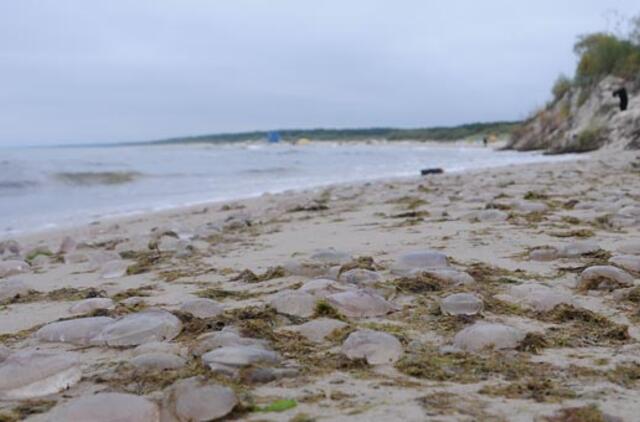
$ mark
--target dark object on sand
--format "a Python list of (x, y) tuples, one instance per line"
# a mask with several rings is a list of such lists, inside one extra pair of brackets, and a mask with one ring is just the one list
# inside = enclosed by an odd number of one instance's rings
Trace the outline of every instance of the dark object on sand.
[(487, 147), (488, 143), (488, 140), (486, 136), (484, 137), (483, 138), (483, 143), (484, 147)]
[(441, 168), (429, 168), (427, 169), (422, 169), (421, 171), (421, 175), (426, 176), (424, 175), (435, 174), (440, 174), (444, 173), (444, 170)]
[(613, 96), (615, 97), (619, 97), (620, 99), (620, 110), (624, 112), (627, 108), (628, 104), (628, 95), (627, 90), (623, 87), (613, 92)]

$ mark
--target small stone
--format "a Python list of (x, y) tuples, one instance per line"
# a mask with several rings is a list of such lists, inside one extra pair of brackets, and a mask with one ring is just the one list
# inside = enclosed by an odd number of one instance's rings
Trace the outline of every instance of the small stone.
[(80, 380), (82, 375), (78, 364), (80, 360), (77, 354), (68, 352), (58, 353), (53, 353), (35, 350), (29, 350), (11, 354), (0, 366), (0, 400), (29, 399), (57, 393), (75, 384)]
[(127, 272), (127, 265), (124, 261), (120, 260), (114, 260), (106, 262), (102, 265), (101, 274), (102, 279), (110, 279), (123, 277)]
[(211, 299), (204, 298), (200, 298), (187, 301), (180, 307), (180, 311), (190, 314), (197, 318), (211, 318), (219, 315), (224, 312), (224, 307), (217, 302)]
[(228, 415), (238, 403), (235, 393), (229, 388), (216, 384), (209, 384), (202, 378), (193, 377), (176, 382), (173, 386), (168, 389), (163, 400), (163, 412), (169, 413), (180, 422), (200, 422), (216, 420)]
[(35, 335), (40, 341), (49, 342), (57, 342), (81, 345), (86, 345), (90, 344), (92, 339), (98, 335), (103, 329), (114, 322), (114, 319), (106, 317), (88, 317), (50, 323), (44, 326), (37, 331)]
[(124, 421), (147, 422), (159, 422), (160, 418), (159, 414), (159, 410), (156, 404), (144, 398), (133, 394), (113, 393), (100, 393), (93, 395), (87, 395), (72, 400), (65, 404), (60, 405), (53, 409), (50, 420), (53, 422), (64, 422), (68, 421), (87, 422), (113, 422)]
[(443, 314), (448, 315), (475, 315), (481, 312), (483, 308), (483, 301), (475, 295), (467, 293), (459, 293), (450, 295), (441, 300), (440, 304), (440, 308)]
[(612, 290), (621, 287), (629, 287), (634, 284), (634, 280), (632, 276), (623, 270), (613, 266), (608, 266), (593, 266), (586, 269), (581, 273), (577, 287), (582, 290), (589, 290), (593, 289), (606, 290)]
[(176, 337), (182, 331), (182, 325), (179, 319), (172, 314), (166, 311), (158, 309), (150, 309), (137, 313), (130, 314), (119, 319), (105, 327), (100, 334), (93, 339), (92, 343), (97, 344), (106, 344), (110, 346), (134, 346), (149, 342), (157, 341), (170, 340)]
[(396, 362), (401, 356), (403, 352), (402, 346), (395, 336), (390, 334), (383, 332), (366, 329), (356, 331), (350, 334), (342, 345), (341, 352), (350, 359), (358, 359), (365, 358), (370, 365), (392, 364)]
[(334, 306), (344, 315), (348, 317), (369, 317), (385, 315), (395, 310), (394, 306), (379, 295), (360, 290), (358, 291), (348, 291), (331, 295), (326, 298), (327, 302)]
[(14, 275), (16, 275), (28, 272), (31, 270), (29, 264), (24, 261), (20, 260), (8, 260), (6, 261), (0, 261), (0, 278), (8, 277)]
[(519, 342), (525, 337), (525, 333), (513, 327), (504, 324), (496, 323), (478, 322), (466, 328), (456, 334), (453, 341), (454, 346), (460, 349), (470, 352), (478, 352), (485, 348), (492, 348), (497, 350), (508, 349), (512, 349), (518, 346)]
[(610, 258), (609, 262), (625, 270), (633, 272), (640, 273), (640, 256), (632, 255), (617, 255)]
[(391, 269), (394, 274), (401, 275), (405, 275), (416, 270), (429, 270), (447, 268), (449, 267), (448, 259), (447, 256), (440, 252), (428, 250), (423, 251), (416, 251), (403, 254), (398, 257)]
[(383, 277), (377, 272), (369, 270), (357, 268), (342, 273), (339, 277), (340, 281), (347, 283), (354, 284), (360, 286), (368, 286), (382, 281)]
[(336, 330), (340, 329), (347, 326), (347, 324), (338, 320), (326, 318), (318, 318), (297, 326), (290, 327), (288, 328), (299, 333), (304, 337), (313, 342), (318, 343), (323, 342), (326, 337)]
[(14, 279), (0, 281), (0, 304), (12, 301), (28, 294), (31, 289), (25, 283), (20, 280)]
[(278, 313), (302, 317), (309, 317), (313, 315), (315, 311), (316, 299), (313, 295), (304, 292), (288, 290), (290, 291), (283, 291), (270, 301), (270, 305), (277, 310)]
[(186, 365), (186, 361), (182, 358), (176, 355), (168, 353), (159, 353), (147, 353), (136, 356), (130, 360), (130, 363), (137, 368), (148, 370), (159, 370), (180, 369)]
[(112, 299), (108, 298), (88, 298), (80, 301), (76, 303), (69, 308), (69, 312), (73, 314), (85, 314), (99, 310), (103, 310), (114, 309), (115, 305)]

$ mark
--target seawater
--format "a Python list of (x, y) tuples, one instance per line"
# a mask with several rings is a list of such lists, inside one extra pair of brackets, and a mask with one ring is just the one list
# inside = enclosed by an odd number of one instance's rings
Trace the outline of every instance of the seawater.
[(424, 168), (440, 167), (448, 171), (459, 171), (523, 163), (571, 159), (569, 156), (544, 156), (539, 153), (498, 152), (488, 148), (453, 145), (444, 146), (419, 143), (337, 143), (323, 142), (300, 146), (286, 144), (166, 145), (38, 148), (0, 148), (0, 237), (57, 226), (91, 221), (102, 217), (150, 211), (220, 200), (228, 200), (337, 183), (416, 175)]

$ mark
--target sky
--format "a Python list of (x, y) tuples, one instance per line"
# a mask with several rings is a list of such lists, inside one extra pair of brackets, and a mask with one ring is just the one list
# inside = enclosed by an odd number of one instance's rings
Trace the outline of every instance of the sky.
[(0, 146), (135, 141), (212, 133), (283, 128), (350, 127), (422, 127), (523, 118), (549, 100), (551, 86), (560, 73), (572, 74), (577, 61), (571, 49), (579, 33), (616, 29), (614, 10), (627, 17), (640, 13), (637, 0), (447, 0), (314, 0), (20, 0), (0, 2)]

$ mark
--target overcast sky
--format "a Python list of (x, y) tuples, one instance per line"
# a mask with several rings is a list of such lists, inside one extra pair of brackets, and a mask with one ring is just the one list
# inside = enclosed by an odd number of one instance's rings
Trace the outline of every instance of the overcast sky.
[(640, 12), (637, 0), (504, 0), (394, 1), (356, 0), (172, 0), (8, 0), (0, 2), (0, 145), (104, 142), (152, 139), (217, 132), (280, 128), (400, 126), (417, 127), (522, 118), (547, 100), (552, 83), (560, 72), (572, 73), (576, 62), (571, 47), (579, 34), (613, 27), (606, 11), (615, 9), (629, 16)]

